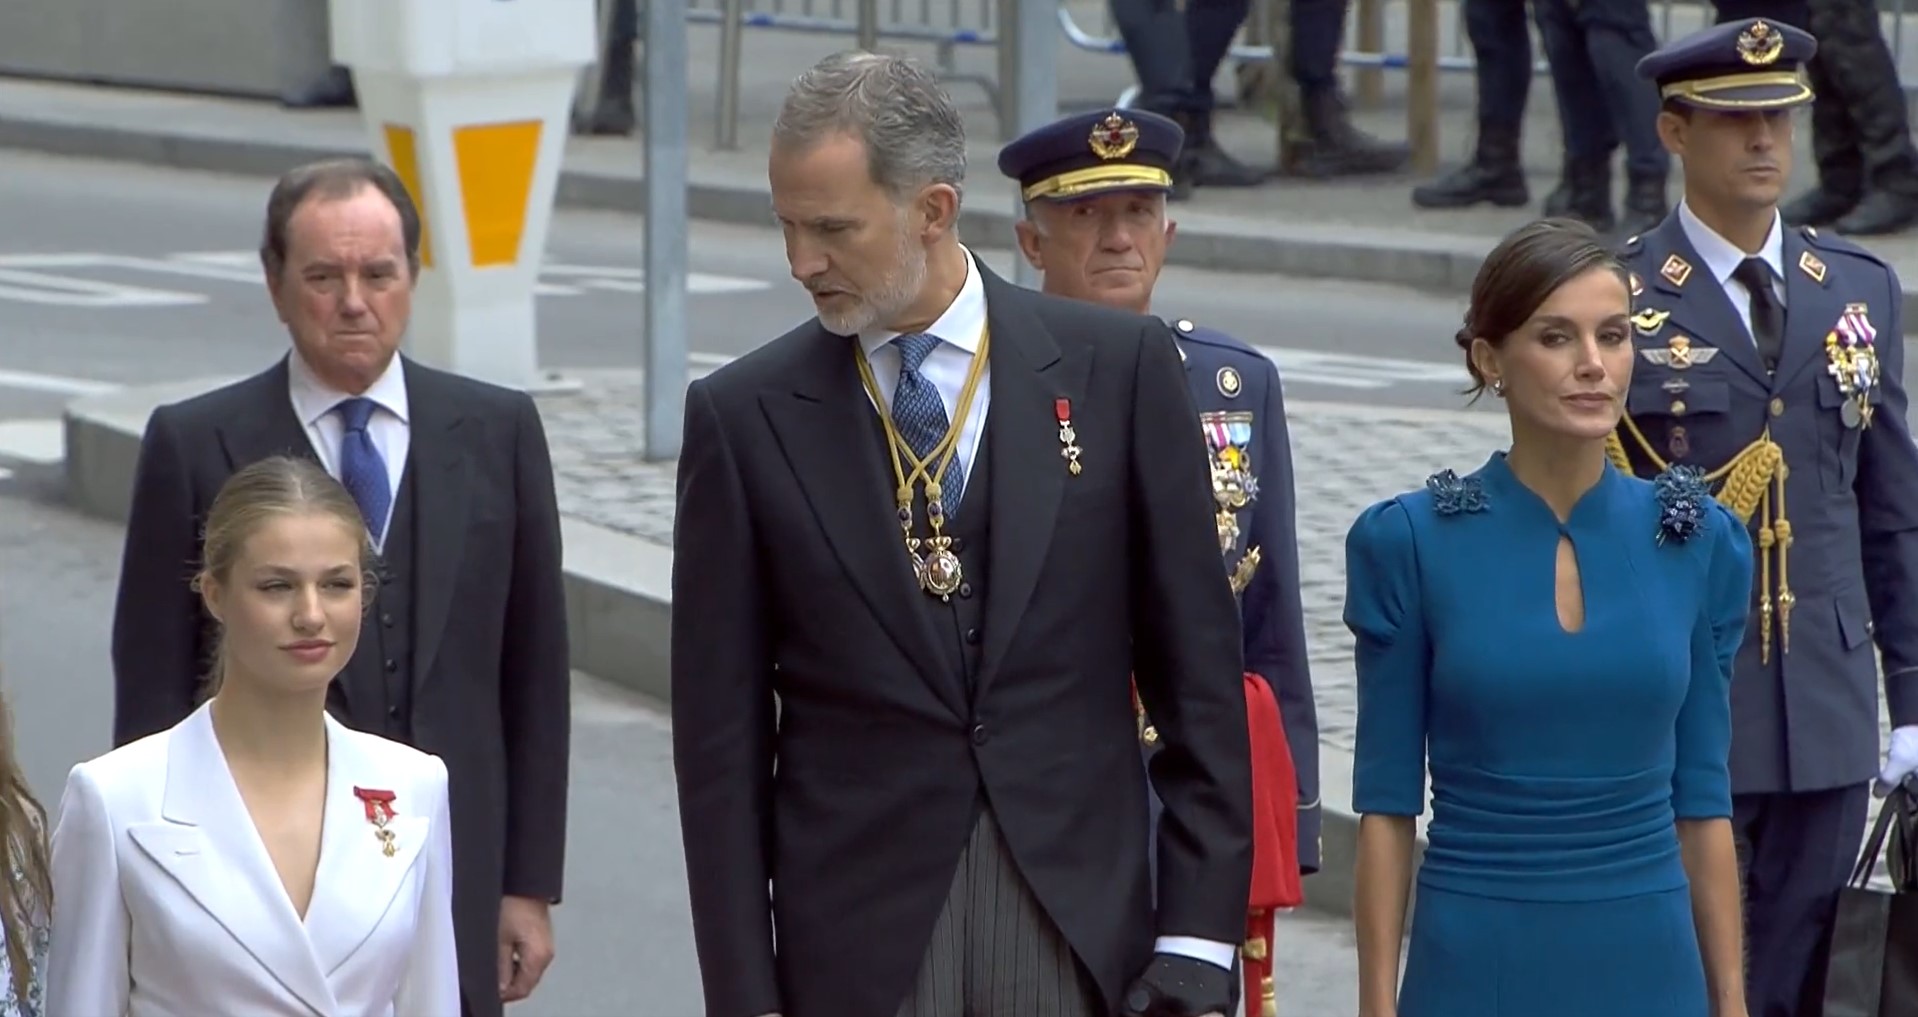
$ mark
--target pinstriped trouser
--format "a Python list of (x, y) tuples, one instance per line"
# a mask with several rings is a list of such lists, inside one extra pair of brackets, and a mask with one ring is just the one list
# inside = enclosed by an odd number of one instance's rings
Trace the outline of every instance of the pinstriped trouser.
[(912, 990), (898, 1012), (898, 1017), (1106, 1017), (1095, 986), (1016, 868), (989, 809), (982, 812), (961, 858)]

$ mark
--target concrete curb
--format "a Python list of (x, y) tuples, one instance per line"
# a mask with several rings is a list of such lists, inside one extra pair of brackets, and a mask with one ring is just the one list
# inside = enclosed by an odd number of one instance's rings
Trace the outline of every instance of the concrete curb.
[[(565, 585), (573, 668), (668, 703), (672, 553), (668, 548), (573, 518), (562, 519), (565, 548)], [(127, 517), (142, 435), (152, 409), (229, 383), (236, 378), (208, 378), (170, 384), (130, 388), (74, 400), (64, 414), (67, 495), (74, 509), (123, 525)], [(1352, 761), (1348, 751), (1325, 744), (1321, 748), (1322, 871), (1305, 881), (1307, 908), (1336, 915), (1351, 915), (1358, 821), (1350, 809)], [(1363, 416), (1367, 408), (1342, 404), (1302, 402), (1296, 411)], [(1410, 411), (1437, 418), (1453, 411)], [(1419, 823), (1422, 853), (1424, 818)]]

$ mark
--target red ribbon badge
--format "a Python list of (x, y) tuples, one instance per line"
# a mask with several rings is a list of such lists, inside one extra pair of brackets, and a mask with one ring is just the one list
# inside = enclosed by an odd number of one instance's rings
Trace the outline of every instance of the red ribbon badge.
[(362, 788), (355, 786), (352, 791), (364, 804), (367, 821), (374, 826), (377, 838), (381, 841), (383, 854), (391, 858), (396, 852), (395, 834), (388, 827), (389, 822), (396, 812), (392, 804), (396, 797), (394, 791)]
[(1071, 408), (1069, 399), (1059, 397), (1055, 402), (1055, 412), (1059, 425), (1058, 438), (1062, 446), (1061, 456), (1067, 461), (1069, 472), (1076, 477), (1083, 469), (1079, 460), (1082, 450), (1076, 443), (1076, 433), (1071, 422)]

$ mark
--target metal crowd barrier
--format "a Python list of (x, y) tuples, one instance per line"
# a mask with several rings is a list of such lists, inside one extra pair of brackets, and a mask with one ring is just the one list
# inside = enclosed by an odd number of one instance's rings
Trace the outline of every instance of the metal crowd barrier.
[(874, 49), (881, 37), (934, 43), (937, 64), (945, 80), (975, 83), (987, 93), (995, 110), (1000, 108), (999, 84), (990, 77), (966, 73), (957, 67), (954, 55), (958, 46), (997, 46), (999, 40), (995, 20), (995, 0), (690, 0), (688, 21), (719, 24), (721, 30), (715, 146), (721, 149), (736, 149), (742, 38), (745, 29), (752, 28), (853, 36), (861, 49)]

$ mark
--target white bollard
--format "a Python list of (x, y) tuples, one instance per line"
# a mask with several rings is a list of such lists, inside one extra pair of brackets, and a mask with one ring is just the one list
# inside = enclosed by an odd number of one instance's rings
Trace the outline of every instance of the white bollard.
[(422, 268), (406, 352), (424, 363), (489, 382), (522, 389), (550, 389), (556, 384), (539, 369), (535, 317), (535, 288), (549, 230), (579, 73), (596, 59), (595, 0), (330, 0), (332, 50), (335, 61), (350, 68), (374, 154), (398, 173), (418, 205), (423, 223)]

